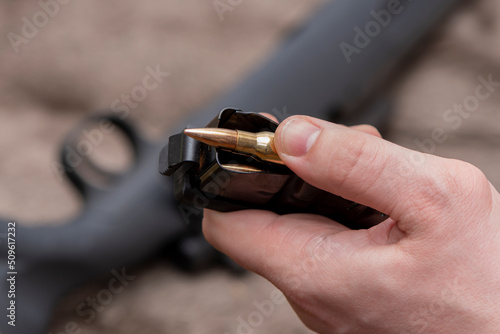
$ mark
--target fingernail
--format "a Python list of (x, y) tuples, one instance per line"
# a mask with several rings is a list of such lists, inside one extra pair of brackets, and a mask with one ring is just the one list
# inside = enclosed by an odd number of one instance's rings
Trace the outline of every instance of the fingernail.
[(283, 153), (291, 156), (300, 157), (306, 154), (314, 144), (320, 133), (320, 128), (305, 120), (300, 118), (294, 118), (286, 123), (281, 131), (281, 136), (280, 136)]

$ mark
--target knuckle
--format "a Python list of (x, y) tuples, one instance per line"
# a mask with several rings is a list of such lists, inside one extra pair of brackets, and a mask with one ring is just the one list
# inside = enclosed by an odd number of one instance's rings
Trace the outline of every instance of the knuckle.
[(491, 194), (489, 182), (484, 174), (476, 167), (471, 164), (462, 161), (452, 160), (446, 162), (439, 175), (442, 179), (443, 186), (442, 189), (446, 194), (453, 194), (455, 198), (461, 198), (465, 199), (473, 197), (483, 197), (484, 195)]
[(300, 250), (300, 256), (302, 264), (304, 265), (307, 272), (314, 272), (320, 269), (320, 265), (325, 261), (334, 259), (331, 252), (331, 244), (334, 243), (331, 239), (332, 234), (324, 232), (326, 233), (319, 233), (314, 235), (305, 242), (303, 247)]
[(483, 212), (490, 212), (493, 205), (493, 194), (490, 182), (481, 170), (472, 164), (455, 160), (450, 163), (450, 167), (446, 169), (446, 174), (445, 178), (448, 190), (455, 195), (455, 199), (458, 199), (462, 205), (462, 209), (472, 212), (479, 210)]
[[(281, 271), (280, 279), (276, 282), (287, 296), (291, 300), (298, 304), (304, 304), (310, 302), (310, 297), (318, 287), (314, 284), (316, 278), (324, 275), (328, 272), (328, 268), (338, 265), (334, 251), (339, 251), (336, 249), (332, 249), (331, 241), (332, 234), (327, 232), (319, 232), (311, 235), (307, 238), (302, 240), (300, 243), (295, 245), (295, 254), (289, 267), (285, 270)], [(335, 285), (335, 279), (331, 279), (330, 284)], [(293, 230), (289, 233), (295, 233)]]
[(483, 211), (492, 205), (493, 199), (490, 184), (485, 175), (476, 167), (466, 162), (455, 160), (444, 160), (443, 158), (435, 173), (427, 173), (419, 179), (420, 196), (418, 196), (417, 206), (422, 210), (427, 210), (431, 208), (441, 211), (453, 211), (454, 215), (475, 212), (479, 209)]
[(367, 190), (382, 172), (384, 164), (382, 160), (385, 155), (380, 153), (381, 147), (374, 142), (369, 142), (370, 137), (365, 135), (354, 134), (345, 137), (331, 156), (328, 162), (328, 175), (331, 175), (333, 185), (340, 190), (347, 190), (354, 196), (358, 196)]

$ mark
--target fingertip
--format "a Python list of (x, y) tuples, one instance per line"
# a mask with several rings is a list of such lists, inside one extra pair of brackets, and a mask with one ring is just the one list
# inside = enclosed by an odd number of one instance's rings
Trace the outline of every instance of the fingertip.
[(321, 131), (321, 127), (311, 122), (309, 117), (299, 116), (293, 116), (281, 123), (276, 132), (275, 139), (275, 145), (278, 152), (287, 156), (296, 157), (302, 157), (312, 148)]
[(264, 226), (274, 219), (277, 215), (271, 212), (256, 210), (248, 210), (229, 212), (221, 212), (205, 209), (202, 225), (202, 229), (205, 237), (208, 242), (218, 249), (230, 255), (238, 249), (234, 246), (243, 242), (244, 238), (250, 240), (257, 239), (263, 225)]

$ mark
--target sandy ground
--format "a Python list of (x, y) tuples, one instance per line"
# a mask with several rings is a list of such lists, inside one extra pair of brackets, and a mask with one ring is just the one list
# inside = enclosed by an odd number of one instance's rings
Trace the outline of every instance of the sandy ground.
[[(148, 66), (157, 66), (170, 73), (170, 77), (132, 112), (132, 117), (144, 132), (157, 139), (173, 123), (237, 82), (271, 52), (278, 41), (312, 12), (322, 1), (277, 0), (272, 2), (261, 0), (244, 2), (220, 19), (210, 2), (193, 2), (174, 0), (137, 2), (128, 0), (69, 2), (16, 53), (6, 37), (8, 32), (20, 32), (23, 16), (31, 17), (41, 9), (37, 3), (4, 1), (0, 2), (1, 41), (0, 65), (0, 214), (24, 224), (62, 224), (82, 208), (79, 198), (68, 183), (59, 182), (51, 167), (63, 138), (76, 123), (94, 110), (108, 108), (115, 99), (142, 80)], [(482, 0), (460, 9), (441, 27), (423, 53), (404, 72), (394, 88), (396, 112), (392, 120), (388, 139), (405, 146), (423, 150), (417, 143), (428, 143), (434, 129), (444, 129), (447, 139), (426, 149), (438, 155), (466, 160), (481, 168), (495, 186), (499, 189), (500, 141), (500, 93), (495, 92), (455, 128), (442, 117), (456, 103), (462, 103), (475, 92), (480, 76), (500, 81), (500, 23), (500, 1)], [(246, 319), (256, 308), (255, 304), (269, 299), (274, 290), (273, 286), (255, 275), (235, 277), (223, 271), (214, 270), (199, 276), (184, 275), (158, 258), (130, 271), (137, 278), (90, 322), (75, 313), (76, 305), (106, 286), (109, 277), (103, 277), (75, 290), (59, 304), (52, 320), (51, 333), (60, 333), (68, 321), (76, 321), (83, 333), (235, 333), (240, 319)], [(253, 333), (309, 333), (296, 318), (288, 305), (282, 304), (255, 329)]]

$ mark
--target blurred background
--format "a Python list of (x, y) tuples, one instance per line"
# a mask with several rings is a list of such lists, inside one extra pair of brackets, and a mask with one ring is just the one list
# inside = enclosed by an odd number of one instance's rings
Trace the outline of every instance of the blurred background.
[[(19, 33), (26, 17), (30, 18), (40, 10), (38, 2), (0, 1), (0, 39), (0, 216), (11, 218), (24, 225), (45, 224), (58, 225), (78, 214), (82, 208), (82, 201), (68, 182), (61, 182), (53, 169), (63, 138), (78, 122), (95, 111), (110, 108), (114, 101), (142, 82), (149, 66), (169, 73), (167, 78), (130, 112), (130, 119), (151, 139), (163, 138), (169, 128), (237, 83), (276, 49), (281, 41), (319, 8), (324, 0), (241, 1), (221, 16), (211, 2), (169, 0), (159, 1), (67, 1), (46, 25), (14, 47), (8, 37), (9, 32)], [(436, 129), (443, 129), (448, 138), (432, 147), (433, 154), (468, 161), (479, 167), (496, 187), (500, 189), (500, 111), (500, 92), (494, 91), (455, 129), (444, 118), (446, 111), (475, 94), (479, 76), (500, 82), (500, 2), (493, 0), (477, 0), (460, 7), (441, 24), (405, 65), (393, 89), (395, 107), (386, 138), (401, 145), (419, 150)], [(90, 321), (75, 311), (80, 303), (106, 287), (111, 276), (104, 276), (75, 289), (58, 304), (51, 321), (50, 332), (64, 332), (65, 324), (75, 321), (83, 333), (236, 333), (240, 318), (246, 319), (255, 309), (254, 301), (268, 300), (275, 287), (252, 273), (241, 277), (216, 269), (197, 275), (183, 273), (161, 258), (153, 258), (142, 265), (130, 268), (127, 272), (135, 279)], [(310, 333), (297, 319), (288, 305), (283, 303), (253, 333)], [(118, 168), (127, 161), (125, 153), (112, 156), (108, 162)], [(114, 146), (112, 140), (101, 149)]]

